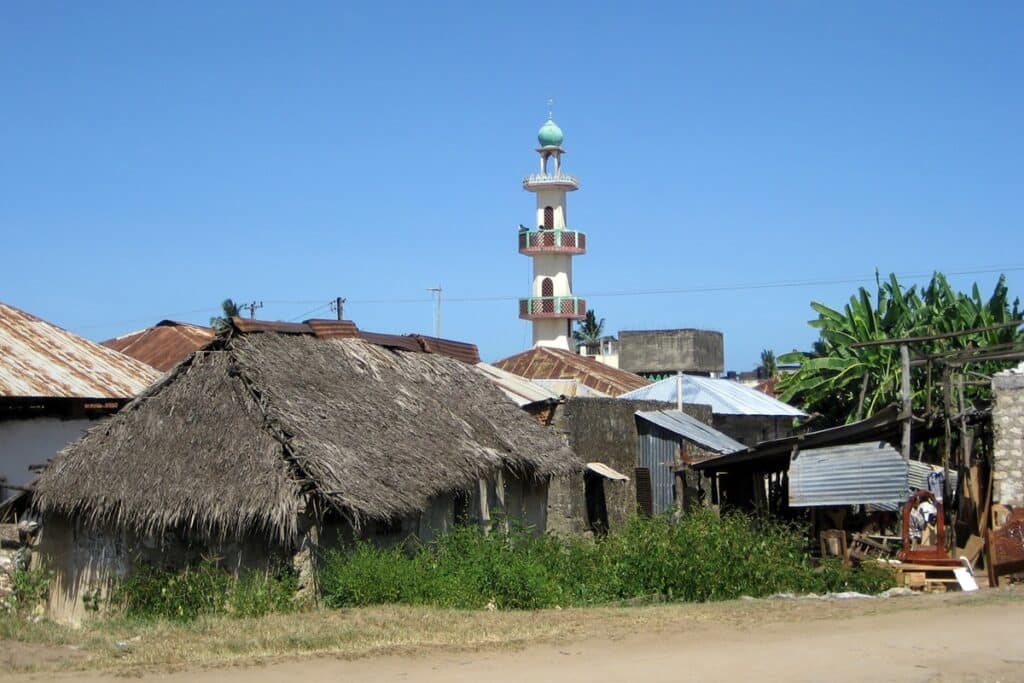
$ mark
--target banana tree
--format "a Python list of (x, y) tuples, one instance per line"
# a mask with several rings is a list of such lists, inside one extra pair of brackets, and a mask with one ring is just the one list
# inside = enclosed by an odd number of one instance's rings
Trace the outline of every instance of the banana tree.
[[(916, 286), (904, 288), (893, 274), (884, 282), (877, 277), (875, 295), (861, 287), (840, 312), (817, 301), (810, 304), (819, 317), (808, 323), (820, 333), (813, 353), (794, 352), (778, 357), (782, 363), (801, 363), (800, 371), (782, 378), (779, 389), (781, 400), (799, 402), (808, 410), (820, 413), (828, 424), (838, 424), (867, 416), (900, 398), (900, 353), (897, 345), (855, 346), (863, 342), (964, 331), (1020, 319), (1019, 300), (1010, 304), (1005, 279), (1001, 277), (989, 301), (983, 301), (976, 284), (969, 296), (953, 290), (944, 275), (936, 273), (927, 287), (919, 292)], [(1022, 338), (1017, 328), (1011, 327), (916, 344), (913, 352), (919, 356), (1013, 342)], [(929, 367), (919, 367), (912, 374), (912, 399), (915, 406), (940, 405), (941, 382), (929, 381)], [(970, 398), (985, 399), (983, 388)], [(984, 370), (1000, 365), (989, 363)]]

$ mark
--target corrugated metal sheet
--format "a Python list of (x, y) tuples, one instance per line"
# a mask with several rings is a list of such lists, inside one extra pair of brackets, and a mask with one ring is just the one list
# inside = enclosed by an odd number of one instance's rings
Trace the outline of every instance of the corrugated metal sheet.
[(427, 353), (433, 353), (447, 356), (471, 365), (475, 365), (481, 361), (477, 346), (474, 344), (423, 335), (412, 335)]
[(208, 327), (167, 320), (163, 320), (152, 327), (104, 341), (102, 345), (120, 352), (159, 370), (165, 372), (199, 348), (206, 344), (216, 336), (214, 330)]
[(120, 399), (135, 397), (162, 374), (146, 364), (81, 337), (16, 308), (0, 303), (0, 396), (11, 397)]
[[(731, 380), (682, 375), (683, 396), (681, 401), (686, 404), (702, 404), (711, 406), (713, 413), (723, 415), (743, 415), (803, 417), (807, 414), (800, 410), (756, 390)], [(677, 378), (673, 376), (641, 388), (618, 395), (624, 399), (651, 400), (670, 402), (677, 402)]]
[(586, 469), (605, 478), (616, 481), (630, 481), (629, 477), (615, 470), (606, 464), (599, 462), (590, 462), (586, 464)]
[[(932, 465), (918, 461), (912, 460), (907, 464), (909, 465), (908, 478), (908, 485), (911, 492), (920, 489), (928, 490), (928, 486), (927, 479), (929, 474), (933, 472), (942, 472), (942, 467)], [(950, 491), (955, 491), (958, 481), (958, 473), (954, 470), (949, 470), (949, 487)]]
[(724, 454), (744, 450), (746, 446), (685, 413), (678, 411), (663, 410), (661, 411), (639, 411), (635, 414), (642, 419), (654, 424), (683, 438), (698, 444), (705, 449)]
[(573, 397), (586, 397), (611, 398), (608, 395), (590, 387), (575, 379), (535, 379), (526, 381), (531, 381), (539, 386), (560, 396)]
[(532, 380), (575, 380), (607, 396), (616, 396), (648, 385), (649, 381), (633, 373), (608, 366), (594, 360), (566, 350), (547, 347), (535, 347), (529, 350), (495, 362), (494, 366)]
[(801, 450), (791, 464), (789, 470), (789, 505), (801, 507), (818, 506), (837, 506), (863, 504), (889, 504), (905, 501), (908, 489), (907, 466), (899, 452), (883, 441)]
[(480, 362), (479, 352), (475, 344), (415, 334), (403, 335), (376, 333), (361, 331), (352, 321), (340, 320), (313, 319), (300, 323), (255, 320), (240, 318), (232, 318), (232, 323), (236, 330), (243, 333), (275, 332), (286, 334), (308, 334), (323, 338), (358, 338), (370, 343), (389, 348), (412, 352), (432, 353), (450, 357), (468, 364), (475, 364)]
[(674, 499), (675, 467), (677, 463), (679, 447), (674, 440), (663, 438), (651, 432), (640, 433), (640, 450), (638, 467), (649, 468), (651, 483), (653, 511), (655, 515), (671, 509)]
[(541, 401), (559, 399), (558, 395), (522, 377), (518, 376), (486, 363), (480, 362), (474, 365), (500, 388), (504, 393), (518, 405), (522, 406)]

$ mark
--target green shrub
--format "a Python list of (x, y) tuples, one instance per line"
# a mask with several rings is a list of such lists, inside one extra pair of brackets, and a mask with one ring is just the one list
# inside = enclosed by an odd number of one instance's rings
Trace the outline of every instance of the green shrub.
[(779, 592), (817, 592), (851, 590), (873, 593), (893, 585), (892, 574), (880, 568), (848, 569), (827, 563), (817, 572), (806, 553), (805, 531), (786, 524), (735, 514), (722, 517), (703, 509), (673, 523), (668, 517), (630, 520), (621, 530), (597, 541), (536, 536), (518, 527), (506, 533), (484, 534), (474, 527), (461, 527), (410, 556), (400, 550), (378, 550), (367, 544), (329, 554), (320, 568), (320, 584), (325, 604), (335, 607), (398, 603), (464, 608), (532, 609), (544, 607), (585, 605), (641, 598), (689, 601), (723, 600), (748, 595), (757, 597)]
[(0, 602), (0, 611), (7, 611), (23, 615), (30, 613), (38, 606), (44, 604), (48, 596), (51, 578), (51, 573), (43, 569), (26, 570), (16, 569), (11, 575), (12, 582), (11, 591), (5, 599)]
[(269, 573), (252, 571), (235, 576), (210, 561), (202, 561), (181, 571), (173, 571), (142, 565), (116, 583), (110, 594), (109, 603), (130, 618), (190, 621), (202, 615), (229, 614), (242, 617), (259, 616), (270, 612), (291, 610), (297, 582), (293, 572), (286, 570)]

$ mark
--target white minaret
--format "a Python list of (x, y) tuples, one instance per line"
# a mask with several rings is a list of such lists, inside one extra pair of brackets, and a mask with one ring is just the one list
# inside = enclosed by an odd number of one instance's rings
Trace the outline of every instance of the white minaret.
[(549, 101), (549, 117), (538, 133), (540, 164), (540, 173), (523, 178), (523, 189), (536, 194), (536, 228), (519, 227), (519, 252), (533, 258), (532, 294), (528, 299), (519, 299), (519, 317), (533, 321), (533, 346), (544, 346), (572, 350), (572, 321), (585, 318), (586, 302), (572, 294), (572, 257), (586, 252), (586, 235), (567, 226), (566, 193), (580, 188), (577, 178), (562, 172), (561, 163), (563, 134), (552, 118)]

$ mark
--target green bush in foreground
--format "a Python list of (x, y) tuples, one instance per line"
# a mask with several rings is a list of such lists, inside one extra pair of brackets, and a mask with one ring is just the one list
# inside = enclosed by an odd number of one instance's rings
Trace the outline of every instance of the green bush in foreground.
[(271, 574), (253, 571), (234, 576), (211, 561), (203, 561), (180, 572), (159, 569), (146, 565), (140, 567), (115, 585), (109, 597), (110, 606), (131, 618), (190, 621), (200, 616), (227, 614), (240, 617), (260, 616), (272, 612), (288, 611), (293, 608), (293, 600), (298, 581), (293, 572), (284, 570)]
[(785, 524), (738, 515), (718, 516), (709, 511), (698, 511), (673, 524), (668, 518), (632, 519), (622, 530), (598, 541), (557, 539), (551, 536), (535, 537), (522, 530), (486, 535), (472, 527), (459, 528), (409, 557), (400, 550), (379, 550), (363, 543), (351, 550), (331, 552), (321, 567), (319, 579), (325, 605), (336, 607), (397, 603), (463, 608), (531, 609), (554, 606), (575, 606), (642, 598), (688, 601), (725, 600), (747, 595), (757, 597), (779, 592), (820, 592), (854, 590), (873, 594), (894, 585), (892, 573), (882, 568), (847, 569), (838, 564), (826, 563), (816, 570), (806, 553), (804, 533)]

